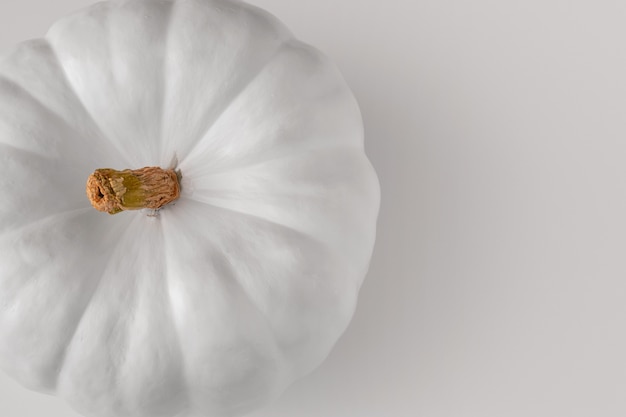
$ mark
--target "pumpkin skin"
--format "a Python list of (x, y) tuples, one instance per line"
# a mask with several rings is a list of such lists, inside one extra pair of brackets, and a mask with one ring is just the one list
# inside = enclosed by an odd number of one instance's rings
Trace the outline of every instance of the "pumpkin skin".
[[(100, 3), (56, 22), (45, 37), (23, 43), (0, 62), (0, 367), (27, 388), (61, 396), (80, 412), (90, 416), (239, 416), (277, 397), (291, 383), (321, 364), (350, 321), (374, 244), (380, 192), (377, 177), (364, 152), (362, 122), (357, 103), (337, 69), (317, 50), (296, 40), (273, 16), (244, 3), (213, 0), (129, 1)], [(157, 212), (125, 212), (112, 216), (94, 210), (85, 196), (85, 180), (95, 168), (170, 167), (174, 160), (182, 175), (180, 198)]]

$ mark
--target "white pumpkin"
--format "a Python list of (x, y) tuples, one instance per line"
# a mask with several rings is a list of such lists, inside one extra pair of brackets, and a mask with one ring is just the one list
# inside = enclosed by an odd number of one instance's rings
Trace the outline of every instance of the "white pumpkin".
[[(134, 0), (100, 3), (57, 22), (45, 37), (20, 44), (0, 65), (0, 367), (30, 389), (61, 395), (83, 414), (103, 417), (144, 416), (237, 416), (277, 397), (290, 383), (321, 364), (350, 321), (374, 243), (380, 193), (377, 178), (364, 153), (362, 123), (357, 103), (336, 68), (315, 49), (298, 41), (273, 17), (250, 5), (221, 0)], [(149, 166), (169, 167), (173, 160), (182, 177), (180, 198), (158, 210), (127, 211), (113, 216), (93, 210), (85, 194), (85, 181), (96, 168), (134, 169)]]

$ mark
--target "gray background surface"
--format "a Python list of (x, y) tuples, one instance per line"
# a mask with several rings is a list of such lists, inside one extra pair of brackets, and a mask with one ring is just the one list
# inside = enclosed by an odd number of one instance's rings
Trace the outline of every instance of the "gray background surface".
[[(289, 389), (278, 403), (256, 413), (254, 417), (551, 417), (626, 416), (626, 177), (624, 163), (626, 147), (626, 3), (618, 1), (534, 0), (519, 1), (465, 0), (317, 0), (313, 1), (253, 0), (285, 22), (297, 36), (326, 52), (339, 65), (361, 105), (366, 127), (366, 149), (381, 179), (382, 201), (376, 249), (354, 321), (323, 367)], [(22, 0), (0, 5), (0, 54), (22, 39), (41, 36), (56, 18), (91, 2), (84, 0)], [(0, 411), (3, 416), (76, 417), (60, 400), (24, 390), (6, 377), (0, 376)]]

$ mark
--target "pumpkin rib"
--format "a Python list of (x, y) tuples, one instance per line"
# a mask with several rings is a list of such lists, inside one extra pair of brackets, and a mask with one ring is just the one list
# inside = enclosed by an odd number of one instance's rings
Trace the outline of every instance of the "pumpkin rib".
[(187, 199), (214, 209), (229, 212), (236, 215), (243, 216), (272, 225), (279, 228), (289, 230), (289, 231), (306, 237), (310, 239), (315, 241), (320, 244), (325, 245), (322, 241), (316, 239), (310, 235), (300, 230), (294, 228), (293, 226), (285, 224), (259, 216), (254, 214), (241, 211), (223, 206), (216, 205), (216, 204), (201, 200), (196, 197), (185, 197)]
[(273, 345), (275, 349), (279, 354), (282, 360), (278, 363), (289, 363), (288, 356), (283, 346), (280, 344), (278, 334), (265, 313), (255, 301), (248, 291), (241, 282), (239, 277), (235, 272), (229, 258), (223, 252), (216, 251), (215, 255), (221, 258), (223, 262), (220, 264), (227, 266), (227, 275), (236, 285), (236, 287), (242, 297), (253, 310), (257, 312), (259, 316), (263, 318), (263, 322), (265, 323), (267, 331), (270, 335), (270, 339), (273, 341)]
[[(86, 251), (88, 241), (102, 247), (101, 242), (93, 238), (114, 234), (118, 227), (108, 228), (105, 223), (93, 224), (93, 209), (69, 214), (63, 218), (41, 224), (36, 228), (19, 234), (16, 241), (10, 238), (2, 242), (2, 249), (6, 248), (10, 257), (17, 259), (23, 258), (26, 262), (21, 264), (21, 270), (16, 270), (16, 262), (9, 262), (9, 271), (5, 267), (0, 277), (4, 299), (8, 296), (17, 303), (14, 309), (24, 326), (23, 330), (16, 329), (12, 321), (0, 320), (1, 339), (12, 339), (16, 344), (11, 355), (13, 362), (4, 368), (27, 387), (49, 393), (54, 392), (59, 363), (65, 348), (65, 340), (71, 330), (71, 325), (75, 318), (75, 313), (81, 311), (85, 301), (83, 297), (96, 283), (96, 277), (83, 271), (76, 273), (77, 268), (60, 265), (56, 261), (63, 252), (61, 248), (72, 242), (81, 249), (62, 257), (71, 265), (86, 259), (94, 261), (93, 267), (96, 271), (101, 259)], [(59, 225), (71, 226), (73, 224), (94, 226), (71, 232), (65, 227), (59, 231)], [(42, 297), (44, 288), (51, 292), (51, 296)], [(18, 271), (22, 273), (22, 280), (15, 279)], [(40, 249), (29, 251), (31, 244)], [(49, 268), (55, 269), (55, 274), (50, 273)]]
[[(229, 105), (252, 80), (285, 42), (293, 38), (291, 32), (274, 17), (253, 6), (244, 3), (220, 0), (179, 0), (172, 25), (177, 29), (170, 31), (169, 42), (176, 47), (168, 62), (171, 66), (170, 88), (167, 98), (170, 103), (163, 121), (167, 126), (160, 156), (162, 164), (168, 162), (175, 153), (179, 161), (194, 153), (198, 144)], [(188, 27), (204, 31), (210, 40), (203, 42), (189, 40)], [(194, 107), (183, 114), (174, 106), (181, 105)], [(206, 65), (207, 72), (198, 72), (195, 67)], [(211, 82), (207, 82), (213, 76), (218, 76)], [(182, 72), (180, 65), (186, 65)], [(190, 92), (182, 96), (182, 91)], [(214, 65), (216, 59), (220, 64)]]
[[(219, 169), (212, 171), (210, 166), (203, 170), (201, 174), (194, 172), (194, 181), (215, 176), (220, 176), (239, 171), (243, 171), (264, 165), (282, 161), (293, 158), (300, 157), (314, 151), (319, 151), (323, 150), (332, 153), (347, 151), (353, 152), (354, 148), (350, 145), (342, 144), (338, 144), (333, 146), (303, 146), (297, 150), (291, 149), (277, 154), (271, 150), (258, 153), (259, 159), (250, 156), (239, 159), (239, 164), (231, 163), (223, 166)], [(193, 188), (197, 190), (201, 190), (204, 188), (197, 186)], [(308, 142), (299, 142), (303, 144)]]
[(330, 259), (334, 259), (337, 257), (334, 251), (332, 251), (327, 243), (306, 232), (299, 230), (290, 225), (284, 224), (253, 214), (205, 202), (196, 199), (188, 198), (186, 199), (208, 207), (211, 209), (224, 212), (230, 215), (239, 216), (250, 219), (250, 220), (267, 224), (272, 227), (297, 236), (301, 239), (305, 240), (313, 244), (322, 249), (322, 250)]
[(194, 141), (194, 144), (179, 161), (179, 164), (183, 164), (188, 157), (193, 154), (195, 150), (203, 146), (205, 141), (209, 137), (209, 133), (215, 124), (237, 98), (243, 94), (246, 90), (263, 71), (273, 60), (278, 54), (283, 46), (286, 44), (286, 40), (282, 40), (276, 47), (265, 61), (259, 66), (250, 72), (250, 76), (240, 85), (233, 89), (226, 100), (224, 105), (222, 105), (220, 109), (214, 117), (207, 121), (207, 126), (204, 130), (203, 128), (201, 137)]
[[(82, 147), (89, 150), (90, 155), (97, 152), (101, 155), (108, 155), (117, 161), (122, 154), (108, 143), (103, 133), (90, 116), (81, 111), (82, 106), (78, 97), (72, 93), (65, 71), (61, 67), (56, 55), (47, 39), (43, 37), (23, 42), (16, 47), (12, 54), (4, 58), (0, 66), (0, 74), (10, 81), (15, 83), (40, 104), (40, 107), (60, 121), (68, 129), (72, 136), (77, 135), (69, 141), (75, 148)], [(80, 152), (76, 148), (73, 154)]]
[[(264, 381), (259, 390), (250, 391), (256, 396), (244, 398), (245, 402), (237, 401), (243, 407), (248, 407), (250, 401), (257, 403), (256, 394), (267, 401), (265, 390), (272, 390), (272, 398), (285, 388), (286, 381), (282, 372), (285, 364), (277, 362), (279, 352), (273, 348), (274, 341), (268, 340), (273, 336), (265, 328), (263, 321), (247, 300), (241, 300), (245, 295), (236, 288), (238, 284), (228, 275), (224, 257), (220, 255), (221, 245), (214, 238), (215, 225), (222, 232), (229, 230), (229, 225), (205, 216), (205, 206), (184, 198), (180, 203), (180, 210), (168, 210), (162, 214), (168, 227), (187, 231), (176, 239), (168, 239), (169, 250), (175, 247), (182, 253), (172, 259), (173, 266), (178, 271), (179, 279), (173, 279), (171, 293), (176, 299), (177, 310), (174, 320), (185, 332), (185, 353), (190, 360), (187, 364), (189, 391), (193, 413), (188, 416), (209, 415), (199, 413), (197, 409), (203, 409), (215, 399), (213, 410), (222, 409), (214, 415), (234, 415), (235, 406), (229, 401), (218, 400), (222, 396), (237, 396), (237, 386)], [(217, 366), (217, 360), (226, 361), (233, 367), (232, 373)], [(185, 268), (190, 265), (196, 268), (207, 266), (196, 274)], [(200, 223), (190, 227), (189, 222), (197, 216)], [(224, 383), (223, 388), (219, 389), (218, 398), (213, 389)], [(213, 367), (218, 373), (214, 376), (206, 371)], [(246, 352), (243, 357), (236, 354), (241, 347)], [(212, 350), (220, 346), (231, 346), (226, 350)], [(255, 365), (256, 359), (261, 357), (266, 359)], [(252, 379), (243, 379), (248, 374)], [(224, 330), (223, 326), (234, 330)], [(206, 334), (196, 334), (197, 330)], [(208, 304), (206, 308), (198, 307)]]
[[(73, 325), (73, 329), (65, 344), (65, 348), (59, 361), (58, 370), (54, 384), (55, 389), (58, 390), (59, 383), (69, 356), (76, 341), (76, 337), (83, 321), (91, 305), (91, 302), (99, 290), (111, 262), (114, 258), (116, 250), (117, 251), (123, 250), (123, 245), (110, 245), (110, 252), (105, 256), (107, 260), (102, 267), (100, 276), (97, 281), (87, 299), (88, 301), (84, 304), (84, 308)], [(123, 241), (127, 239), (129, 229), (131, 228), (132, 224), (137, 222), (140, 217), (136, 216), (129, 216), (125, 223), (122, 234), (119, 237), (119, 241)], [(120, 224), (118, 227), (122, 227)]]
[[(232, 101), (194, 150), (180, 165), (181, 170), (190, 174), (189, 170), (212, 171), (223, 171), (243, 163), (311, 149), (345, 146), (362, 153), (363, 147), (362, 121), (358, 107), (345, 83), (338, 76), (337, 70), (317, 51), (308, 45), (292, 38), (287, 42), (263, 72), (259, 73), (255, 82), (251, 83), (246, 91)], [(241, 142), (236, 146), (232, 143), (236, 141)], [(240, 116), (250, 114), (249, 118)]]
[(16, 200), (8, 198), (4, 199), (0, 213), (0, 230), (9, 230), (46, 218), (51, 214), (86, 208), (85, 200), (80, 181), (75, 180), (82, 173), (79, 168), (71, 167), (61, 168), (57, 158), (48, 158), (36, 157), (25, 151), (16, 150), (10, 147), (2, 146), (3, 153), (0, 158), (1, 169), (0, 174), (2, 178), (0, 185), (3, 195), (21, 193), (21, 198)]
[[(26, 100), (31, 102), (57, 121), (70, 131), (74, 133), (80, 138), (81, 134), (74, 126), (55, 111), (48, 106), (27, 89), (18, 82), (9, 78), (4, 74), (0, 73), (0, 88), (7, 86), (12, 89), (19, 92)], [(46, 159), (52, 159), (43, 154), (39, 156), (46, 157)], [(20, 149), (19, 147), (15, 146), (16, 149)], [(1, 143), (6, 144), (6, 141)], [(22, 148), (25, 152), (27, 150)]]
[(176, 354), (177, 360), (180, 365), (179, 371), (181, 376), (181, 391), (184, 396), (182, 403), (185, 406), (180, 410), (180, 415), (184, 415), (190, 408), (189, 388), (187, 383), (188, 379), (186, 374), (186, 370), (188, 365), (183, 354), (181, 334), (181, 330), (174, 319), (174, 303), (172, 297), (172, 292), (169, 290), (171, 285), (170, 279), (173, 275), (170, 271), (170, 262), (168, 258), (171, 252), (168, 249), (166, 228), (168, 227), (166, 218), (164, 215), (161, 221), (160, 226), (162, 238), (162, 248), (164, 255), (162, 260), (165, 273), (164, 285), (167, 287), (167, 294), (168, 308), (170, 312), (169, 324), (174, 334), (176, 342)]
[[(171, 89), (169, 63), (172, 56), (172, 34), (175, 20), (181, 6), (181, 0), (168, 0), (170, 4), (169, 13), (163, 32), (165, 33), (164, 40), (163, 51), (162, 68), (161, 72), (162, 76), (162, 98), (159, 128), (160, 133), (158, 138), (159, 150), (159, 158), (164, 158), (164, 149), (166, 141), (165, 134), (166, 128), (165, 124), (167, 120), (167, 102)], [(170, 158), (174, 163), (169, 165), (178, 165), (178, 155), (174, 154)], [(175, 166), (168, 166), (168, 168), (175, 168)]]
[(44, 217), (31, 221), (25, 224), (19, 226), (13, 229), (5, 230), (0, 231), (2, 239), (13, 234), (20, 234), (25, 232), (26, 230), (39, 227), (44, 224), (49, 223), (53, 223), (67, 216), (71, 216), (88, 213), (94, 209), (87, 207), (79, 207), (59, 212), (53, 213)]
[[(159, 165), (159, 161), (163, 139), (163, 123), (155, 123), (155, 119), (163, 121), (165, 117), (166, 89), (168, 52), (167, 47), (169, 35), (169, 28), (173, 19), (173, 11), (176, 1), (167, 1), (150, 5), (150, 11), (149, 20), (144, 19), (136, 23), (134, 31), (141, 32), (137, 37), (150, 38), (150, 43), (146, 44), (145, 59), (140, 59), (141, 64), (151, 65), (150, 74), (157, 74), (153, 77), (149, 75), (150, 83), (148, 89), (155, 95), (154, 100), (157, 108), (151, 115), (145, 127), (150, 126), (150, 133), (141, 135), (140, 142), (146, 149), (139, 149), (150, 156), (151, 165)], [(115, 28), (128, 25), (126, 21), (128, 13), (135, 15), (145, 13), (146, 3), (131, 0), (121, 2), (107, 10), (106, 19), (102, 22), (102, 26), (105, 31), (108, 54), (111, 63), (124, 63), (134, 70), (135, 61), (131, 59), (142, 54), (128, 56), (128, 43), (135, 39), (128, 40), (125, 32), (120, 38)], [(115, 90), (122, 93), (126, 83), (118, 73), (116, 65), (112, 65), (111, 72)], [(147, 162), (138, 160), (137, 155), (129, 156), (133, 164), (129, 167), (138, 168)], [(159, 31), (155, 34), (149, 31), (154, 25), (153, 20), (158, 20)], [(148, 30), (148, 34), (143, 33)]]
[[(130, 166), (130, 161), (127, 156), (122, 150), (116, 142), (110, 140), (104, 132), (102, 128), (86, 105), (78, 94), (77, 90), (68, 74), (66, 69), (61, 60), (55, 47), (47, 35), (40, 39), (46, 42), (64, 79), (68, 91), (72, 96), (90, 125), (94, 127), (100, 137), (97, 142), (106, 144), (112, 148), (120, 159), (121, 163)], [(74, 129), (71, 124), (67, 124)], [(94, 140), (97, 138), (89, 138)]]
[[(68, 89), (76, 99), (83, 112), (98, 130), (102, 138), (101, 142), (107, 143), (115, 149), (120, 159), (121, 166), (134, 167), (137, 165), (131, 155), (123, 150), (124, 144), (119, 142), (107, 134), (92, 110), (90, 110), (80, 93), (71, 76), (59, 53), (54, 37), (55, 31), (60, 30), (74, 19), (87, 18), (94, 18), (88, 13), (105, 15), (108, 21), (110, 13), (113, 8), (113, 3), (108, 1), (102, 1), (92, 6), (79, 11), (55, 23), (49, 30), (44, 38), (49, 44), (67, 83)], [(100, 48), (100, 52), (106, 50), (109, 63), (112, 59), (111, 41), (106, 41), (106, 48)], [(108, 36), (110, 32), (107, 24), (100, 25), (107, 31)]]
[[(291, 367), (291, 361), (284, 346), (281, 344), (279, 335), (276, 329), (272, 324), (266, 313), (262, 309), (253, 298), (250, 293), (241, 282), (239, 275), (235, 273), (234, 267), (227, 255), (219, 251), (214, 254), (223, 260), (221, 264), (227, 266), (227, 275), (235, 284), (236, 289), (241, 295), (251, 309), (258, 313), (258, 316), (261, 317), (265, 326), (268, 337), (272, 342), (273, 349), (279, 357), (277, 363), (282, 365), (286, 364), (290, 365), (287, 370), (289, 377), (293, 373)], [(282, 368), (280, 374), (284, 372)]]
[[(183, 362), (179, 360), (173, 352), (179, 347), (176, 330), (171, 321), (168, 306), (168, 275), (162, 217), (156, 218), (137, 216), (141, 218), (134, 229), (137, 233), (137, 238), (143, 242), (151, 241), (156, 244), (139, 246), (136, 255), (142, 263), (148, 261), (153, 262), (153, 266), (148, 273), (142, 268), (133, 268), (133, 272), (127, 277), (133, 284), (129, 290), (132, 294), (126, 306), (133, 313), (123, 318), (125, 323), (121, 326), (124, 335), (119, 339), (120, 361), (117, 370), (117, 398), (123, 399), (124, 407), (132, 407), (138, 399), (151, 401), (152, 405), (143, 412), (143, 416), (166, 415), (173, 410), (180, 410), (186, 402), (187, 386), (184, 373), (181, 372)], [(156, 381), (150, 384), (140, 383), (132, 377), (137, 373), (144, 374), (152, 371)], [(121, 256), (128, 256), (132, 240), (123, 244), (129, 250)], [(167, 412), (160, 412), (163, 408), (167, 408)]]
[[(207, 207), (221, 214), (223, 224), (234, 223), (233, 219), (238, 217), (246, 220), (246, 225), (252, 228), (258, 228), (255, 223), (269, 225), (269, 228), (260, 228), (271, 230), (270, 235), (289, 237), (294, 237), (310, 244), (323, 264), (319, 266), (319, 274), (311, 275), (306, 280), (304, 276), (292, 276), (293, 281), (300, 281), (300, 285), (310, 285), (328, 295), (336, 293), (336, 287), (353, 287), (353, 278), (359, 279), (357, 271), (353, 265), (342, 262), (340, 254), (331, 249), (328, 245), (308, 234), (303, 233), (289, 227), (251, 215), (189, 199), (187, 201)], [(288, 348), (282, 342), (285, 338), (280, 336), (278, 332), (272, 332), (282, 351), (289, 360), (289, 371), (297, 378), (311, 371), (310, 365), (317, 362), (314, 358), (312, 363), (308, 360), (304, 362), (297, 355), (303, 354), (297, 350), (288, 354)], [(339, 281), (331, 279), (324, 273), (328, 265), (342, 266), (342, 271), (337, 274), (343, 278)], [(341, 291), (345, 303), (349, 306), (350, 317), (354, 312), (352, 296), (346, 296), (344, 291)], [(244, 256), (251, 251), (244, 248), (238, 247), (233, 251)], [(261, 307), (257, 307), (263, 315), (265, 320), (272, 321), (268, 314)], [(338, 331), (343, 332), (348, 323), (341, 321), (336, 321), (333, 325), (343, 323)], [(272, 288), (274, 284), (268, 281), (264, 281), (262, 287)], [(241, 280), (237, 279), (239, 286), (245, 287)], [(308, 247), (306, 254), (311, 255), (311, 247)], [(306, 332), (315, 331), (314, 327), (306, 329)], [(324, 357), (329, 353), (324, 348)], [(252, 298), (246, 291), (246, 297)], [(260, 294), (261, 298), (269, 295)], [(207, 238), (211, 239), (211, 233)], [(327, 307), (335, 307), (333, 304)], [(279, 330), (281, 325), (277, 323)], [(228, 226), (222, 229), (227, 230)], [(254, 301), (253, 305), (258, 306)], [(236, 245), (236, 241), (231, 244)], [(355, 283), (355, 287), (359, 286)]]
[(15, 152), (21, 153), (27, 156), (44, 160), (48, 160), (52, 158), (51, 157), (35, 151), (19, 147), (14, 144), (10, 144), (5, 142), (0, 142), (0, 146)]
[[(182, 376), (178, 371), (180, 365), (172, 354), (176, 345), (174, 328), (165, 323), (170, 318), (167, 306), (167, 283), (161, 261), (164, 255), (158, 241), (161, 237), (159, 225), (161, 219), (139, 215), (131, 216), (138, 221), (131, 223), (126, 234), (117, 242), (119, 251), (112, 253), (110, 266), (103, 267), (104, 275), (79, 328), (75, 340), (81, 340), (70, 348), (60, 385), (60, 391), (76, 408), (87, 413), (85, 406), (95, 399), (98, 405), (110, 409), (107, 416), (166, 416), (177, 415), (182, 397), (179, 393), (184, 387)], [(136, 245), (138, 239), (144, 245)]]
[[(366, 182), (362, 181), (364, 171), (369, 173), (369, 163), (351, 148), (340, 151), (324, 148), (312, 154), (297, 153), (291, 158), (276, 159), (271, 165), (255, 166), (239, 171), (229, 172), (218, 175), (204, 177), (200, 182), (195, 172), (191, 198), (221, 208), (244, 214), (249, 214), (268, 221), (273, 221), (307, 235), (316, 237), (320, 242), (328, 242), (336, 251), (345, 251), (346, 237), (359, 230), (352, 221), (340, 221), (344, 216), (370, 218), (360, 207), (375, 197), (361, 189)], [(351, 199), (344, 202), (346, 191), (361, 190)], [(318, 169), (327, 173), (327, 176), (314, 177)]]
[(32, 222), (36, 222), (49, 217), (53, 214), (87, 208), (81, 190), (72, 188), (68, 184), (77, 184), (71, 181), (71, 177), (79, 170), (70, 170), (53, 175), (49, 174), (59, 168), (58, 159), (36, 157), (27, 152), (4, 146), (0, 146), (3, 152), (0, 162), (3, 166), (1, 172), (1, 188), (5, 196), (10, 193), (24, 193), (19, 200), (6, 199), (0, 211), (0, 232), (5, 232), (25, 226)]
[[(68, 220), (80, 215), (89, 214), (90, 210), (87, 208), (80, 208), (78, 209), (74, 209), (52, 214), (10, 230), (3, 230), (0, 235), (0, 242), (6, 239), (10, 239), (17, 235), (23, 235), (30, 230), (46, 227), (50, 224), (56, 223), (63, 219)], [(20, 297), (14, 297), (14, 303)], [(29, 282), (27, 278), (24, 282), (25, 283)]]
[[(169, 2), (170, 4), (169, 13), (163, 31), (165, 34), (164, 39), (161, 75), (161, 103), (159, 129), (158, 142), (160, 149), (159, 150), (159, 154), (163, 153), (164, 136), (166, 115), (166, 102), (168, 96), (169, 86), (168, 78), (169, 73), (168, 68), (169, 57), (171, 56), (171, 29), (175, 16), (176, 8), (181, 2), (173, 0)], [(176, 160), (176, 154), (172, 157)]]

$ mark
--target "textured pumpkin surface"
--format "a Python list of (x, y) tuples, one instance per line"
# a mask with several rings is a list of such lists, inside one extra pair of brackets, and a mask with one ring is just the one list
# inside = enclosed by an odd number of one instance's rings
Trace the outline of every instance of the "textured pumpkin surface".
[[(228, 416), (241, 414), (278, 396), (291, 382), (319, 366), (349, 322), (373, 247), (380, 194), (376, 176), (364, 153), (362, 123), (357, 103), (335, 67), (316, 50), (298, 41), (273, 17), (248, 5), (226, 1), (191, 0), (161, 1), (129, 1), (100, 3), (57, 22), (45, 37), (23, 43), (0, 62), (0, 358), (2, 368), (26, 387), (63, 396), (85, 416)], [(174, 159), (182, 175), (181, 198), (152, 215), (147, 210), (110, 215), (93, 210), (85, 195), (85, 180), (95, 168), (133, 169), (148, 166), (169, 167)]]

